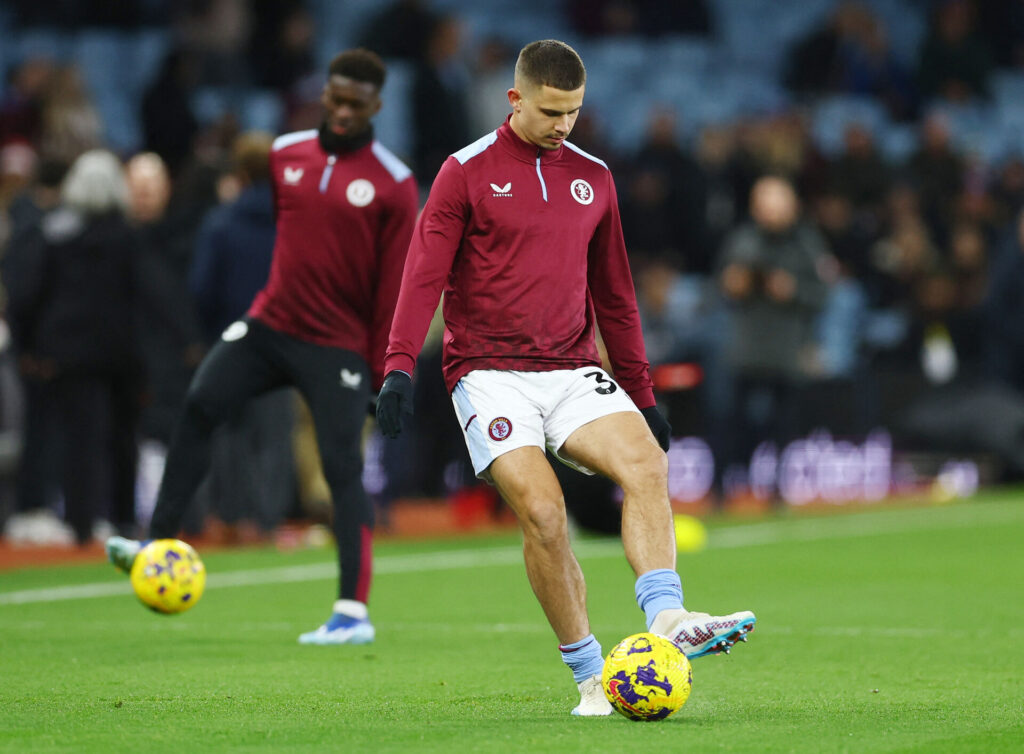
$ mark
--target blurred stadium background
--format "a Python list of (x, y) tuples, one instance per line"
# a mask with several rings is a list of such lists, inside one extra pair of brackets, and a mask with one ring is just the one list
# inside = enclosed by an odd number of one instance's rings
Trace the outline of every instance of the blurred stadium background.
[[(205, 345), (220, 332), (197, 296), (194, 249), (209, 213), (240, 195), (234, 148), (240, 135), (258, 130), (274, 134), (317, 126), (325, 65), (341, 49), (362, 44), (381, 53), (390, 67), (376, 136), (414, 167), (424, 195), (442, 158), (502, 122), (515, 54), (527, 41), (554, 36), (576, 46), (589, 70), (585, 105), (572, 140), (613, 166), (659, 401), (678, 435), (670, 453), (672, 497), (681, 510), (697, 512), (870, 502), (908, 495), (945, 499), (970, 495), (981, 485), (1014, 482), (1024, 474), (1024, 100), (1024, 4), (961, 0), (679, 0), (478, 0), (470, 5), (447, 0), (122, 0), (5, 1), (0, 8), (0, 243), (7, 296), (16, 295), (18, 245), (57, 203), (55, 192), (68, 165), (86, 149), (106, 146), (130, 165), (131, 215), (140, 232), (149, 283), (164, 294), (151, 302), (137, 337), (146, 368), (132, 395), (139, 409), (128, 425), (138, 438), (136, 520), (108, 505), (92, 512), (97, 539), (116, 529), (131, 532), (148, 517), (176, 407)], [(368, 426), (365, 482), (380, 504), (382, 527), (407, 532), (508, 523), (491, 491), (470, 479), (460, 434), (441, 382), (436, 336), (420, 358), (416, 427), (399, 442), (384, 444)], [(328, 508), (307, 417), (291, 395), (283, 408), (290, 450), (273, 486), (260, 478), (260, 455), (275, 443), (250, 425), (229, 430), (188, 532), (226, 540), (260, 540), (288, 521), (322, 522)], [(49, 409), (51, 376), (27, 359), (6, 329), (0, 363), (0, 520), (7, 543), (72, 543), (75, 538), (62, 519), (60, 424)], [(773, 254), (794, 254), (812, 262), (794, 284), (800, 306), (765, 297), (759, 309), (742, 303), (734, 285), (737, 266), (745, 267), (750, 286), (769, 285)], [(603, 531), (616, 529), (616, 489), (561, 470), (569, 506), (582, 526)], [(750, 193), (772, 175), (764, 212), (751, 212)]]

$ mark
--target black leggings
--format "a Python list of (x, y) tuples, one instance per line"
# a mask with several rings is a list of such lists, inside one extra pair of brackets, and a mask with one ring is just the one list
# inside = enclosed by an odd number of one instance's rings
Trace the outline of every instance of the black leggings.
[(233, 417), (250, 399), (282, 386), (294, 386), (306, 398), (314, 420), (323, 469), (333, 498), (333, 528), (338, 546), (340, 576), (338, 597), (366, 602), (370, 585), (373, 508), (362, 486), (361, 434), (370, 394), (370, 374), (364, 358), (351, 351), (304, 342), (278, 332), (254, 320), (245, 319), (249, 331), (235, 340), (220, 340), (206, 356), (192, 380), (169, 448), (164, 475), (149, 531), (150, 538), (176, 537), (195, 493), (210, 466), (210, 441), (214, 428)]

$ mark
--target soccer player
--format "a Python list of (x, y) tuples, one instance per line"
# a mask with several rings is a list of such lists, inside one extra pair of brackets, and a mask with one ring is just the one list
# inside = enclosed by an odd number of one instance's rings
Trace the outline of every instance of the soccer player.
[[(684, 610), (667, 486), (667, 457), (670, 426), (656, 409), (612, 178), (605, 163), (566, 141), (583, 104), (586, 71), (576, 51), (560, 41), (531, 42), (520, 53), (508, 97), (513, 111), (504, 125), (447, 158), (437, 176), (416, 228), (405, 268), (385, 362), (386, 378), (377, 403), (378, 423), (386, 436), (398, 436), (405, 414), (411, 413), (411, 373), (440, 294), (444, 291), (444, 373), (477, 475), (493, 483), (518, 517), (523, 533), (526, 570), (532, 587), (560, 643), (562, 658), (572, 671), (582, 697), (572, 714), (590, 716), (612, 714), (601, 687), (602, 651), (588, 624), (583, 576), (571, 548), (562, 493), (544, 452), (546, 446), (564, 463), (583, 472), (604, 474), (623, 488), (622, 534), (626, 556), (637, 577), (635, 593), (649, 630), (672, 639), (690, 657), (727, 651), (754, 627), (755, 616), (747, 611), (719, 617)], [(595, 318), (607, 347), (615, 379), (601, 369), (595, 342)]]
[[(150, 538), (174, 537), (210, 462), (210, 433), (254, 397), (289, 384), (304, 394), (313, 415), (325, 474), (333, 497), (333, 527), (338, 547), (340, 593), (328, 622), (298, 639), (305, 644), (370, 643), (375, 636), (366, 605), (370, 585), (373, 509), (361, 484), (361, 433), (373, 388), (380, 387), (388, 333), (418, 207), (417, 189), (411, 170), (374, 138), (371, 119), (381, 108), (380, 91), (387, 73), (378, 55), (357, 48), (340, 53), (331, 63), (322, 93), (323, 121), (318, 129), (286, 134), (275, 139), (270, 157), (277, 232), (269, 280), (253, 302), (245, 318), (230, 325), (201, 364), (191, 384), (168, 453), (163, 480), (148, 533)], [(142, 543), (113, 537), (106, 545), (109, 558), (127, 571)]]

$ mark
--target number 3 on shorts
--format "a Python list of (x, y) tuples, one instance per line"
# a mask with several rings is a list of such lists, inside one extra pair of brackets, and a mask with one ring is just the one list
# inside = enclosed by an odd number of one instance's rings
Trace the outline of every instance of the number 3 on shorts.
[(583, 375), (587, 378), (594, 378), (599, 385), (594, 389), (598, 394), (607, 395), (615, 392), (618, 389), (616, 383), (608, 378), (603, 372), (595, 371)]

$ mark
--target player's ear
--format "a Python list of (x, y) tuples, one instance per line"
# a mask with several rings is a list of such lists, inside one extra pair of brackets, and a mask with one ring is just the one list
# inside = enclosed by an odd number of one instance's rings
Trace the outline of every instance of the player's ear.
[(380, 110), (382, 106), (382, 101), (378, 92), (375, 97), (371, 107), (370, 117), (377, 114)]
[(509, 102), (514, 112), (519, 112), (522, 107), (522, 95), (519, 89), (513, 87), (508, 90), (507, 94)]

